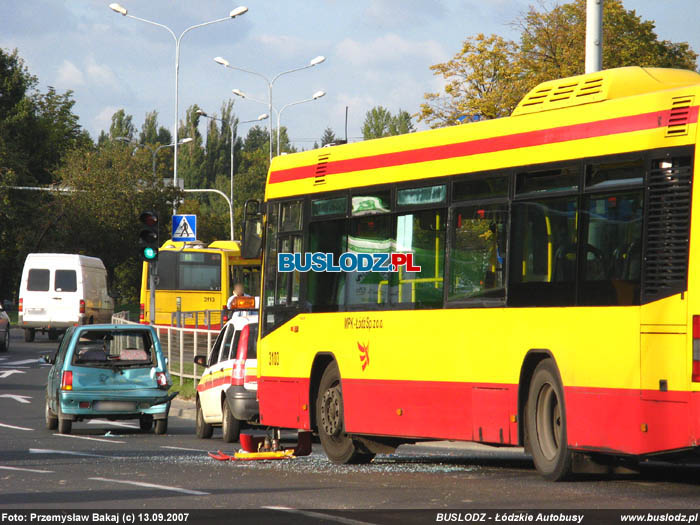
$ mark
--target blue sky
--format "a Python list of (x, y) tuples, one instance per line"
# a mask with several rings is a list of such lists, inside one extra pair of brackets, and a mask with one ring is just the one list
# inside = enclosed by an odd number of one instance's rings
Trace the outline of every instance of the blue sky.
[[(230, 89), (237, 88), (257, 98), (267, 98), (265, 83), (253, 76), (228, 70), (213, 62), (215, 56), (224, 56), (232, 64), (270, 76), (305, 64), (316, 55), (326, 55), (326, 63), (279, 79), (272, 94), (276, 106), (306, 98), (321, 88), (328, 94), (320, 100), (287, 109), (281, 117), (296, 145), (309, 149), (327, 125), (343, 135), (345, 105), (349, 106), (349, 137), (358, 137), (365, 112), (376, 105), (416, 112), (425, 92), (438, 90), (442, 83), (429, 71), (429, 65), (450, 59), (466, 36), (482, 32), (517, 38), (517, 34), (509, 24), (534, 0), (240, 0), (177, 1), (173, 0), (120, 0), (130, 14), (169, 25), (178, 35), (186, 27), (221, 17), (240, 4), (250, 8), (242, 17), (189, 32), (182, 41), (180, 68), (180, 119), (189, 105), (196, 103), (210, 113), (217, 112), (225, 99), (234, 98)], [(81, 123), (94, 137), (108, 125), (112, 113), (121, 107), (131, 114), (139, 128), (147, 111), (158, 110), (160, 123), (171, 129), (174, 123), (174, 41), (166, 31), (117, 14), (108, 9), (109, 0), (5, 0), (0, 25), (0, 48), (17, 48), (33, 74), (38, 76), (42, 86), (74, 91)], [(625, 6), (654, 21), (660, 38), (687, 42), (700, 53), (700, 0), (626, 0)], [(236, 99), (234, 111), (243, 120), (253, 119), (267, 108), (247, 100)]]

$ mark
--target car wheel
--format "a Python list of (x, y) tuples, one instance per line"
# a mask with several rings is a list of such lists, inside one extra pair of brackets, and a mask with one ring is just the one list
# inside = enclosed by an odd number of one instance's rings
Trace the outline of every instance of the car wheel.
[(141, 414), (139, 421), (140, 429), (144, 432), (148, 432), (152, 429), (154, 420), (152, 415), (148, 414)]
[(25, 342), (33, 342), (35, 339), (35, 329), (29, 328), (25, 329), (24, 330), (24, 338)]
[(213, 433), (213, 426), (205, 422), (203, 416), (202, 409), (198, 399), (197, 398), (196, 407), (196, 434), (198, 438), (203, 439), (208, 439), (212, 437)]
[(567, 446), (566, 415), (563, 389), (559, 379), (557, 368), (552, 359), (545, 359), (539, 363), (534, 372), (530, 386), (526, 410), (526, 419), (527, 431), (533, 460), (538, 471), (547, 479), (553, 481), (563, 480), (570, 476), (573, 453)]
[(157, 419), (159, 420), (155, 420), (155, 428), (154, 432), (158, 435), (162, 435), (167, 433), (168, 425), (168, 420), (166, 419)]
[(56, 430), (58, 426), (58, 419), (55, 413), (51, 410), (48, 396), (47, 394), (45, 404), (45, 418), (46, 428), (49, 430)]
[(10, 331), (9, 327), (8, 327), (3, 336), (2, 340), (0, 340), (0, 352), (6, 352), (9, 350), (10, 338)]
[(238, 441), (240, 436), (241, 421), (234, 417), (230, 409), (226, 400), (224, 399), (222, 409), (223, 414), (222, 429), (222, 437), (225, 442), (230, 443)]
[(344, 409), (339, 369), (337, 363), (333, 362), (326, 368), (320, 381), (316, 404), (316, 420), (320, 440), (327, 457), (335, 464), (351, 464), (368, 463), (375, 456), (345, 433), (344, 422)]
[(50, 341), (56, 341), (58, 338), (58, 332), (54, 329), (50, 329), (48, 332), (48, 337)]
[(57, 401), (58, 415), (58, 432), (61, 434), (70, 434), (72, 430), (72, 420), (61, 417), (63, 416), (60, 405), (60, 401)]

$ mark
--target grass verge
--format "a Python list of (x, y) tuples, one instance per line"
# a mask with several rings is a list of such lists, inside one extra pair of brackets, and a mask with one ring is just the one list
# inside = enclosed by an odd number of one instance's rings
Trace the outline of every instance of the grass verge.
[(187, 378), (183, 378), (182, 386), (179, 381), (179, 376), (171, 375), (172, 381), (173, 379), (173, 384), (169, 390), (171, 393), (177, 391), (179, 393), (176, 399), (180, 399), (191, 400), (195, 399), (196, 391), (196, 385), (192, 379)]

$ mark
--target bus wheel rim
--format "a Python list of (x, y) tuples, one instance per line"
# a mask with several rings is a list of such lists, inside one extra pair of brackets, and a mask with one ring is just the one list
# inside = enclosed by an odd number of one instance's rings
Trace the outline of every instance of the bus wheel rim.
[(326, 390), (323, 397), (322, 408), (322, 424), (324, 431), (328, 436), (337, 437), (340, 433), (342, 428), (341, 413), (341, 405), (342, 401), (339, 387), (335, 386)]
[(562, 424), (561, 408), (556, 391), (551, 384), (545, 383), (540, 389), (537, 397), (536, 412), (536, 428), (539, 447), (544, 457), (550, 461), (554, 460), (558, 454), (561, 440)]

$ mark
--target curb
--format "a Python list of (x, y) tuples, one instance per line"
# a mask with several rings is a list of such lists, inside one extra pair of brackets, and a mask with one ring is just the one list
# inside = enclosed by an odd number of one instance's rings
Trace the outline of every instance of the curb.
[(194, 400), (184, 400), (175, 398), (171, 403), (169, 414), (171, 416), (194, 420), (196, 416), (195, 404)]

